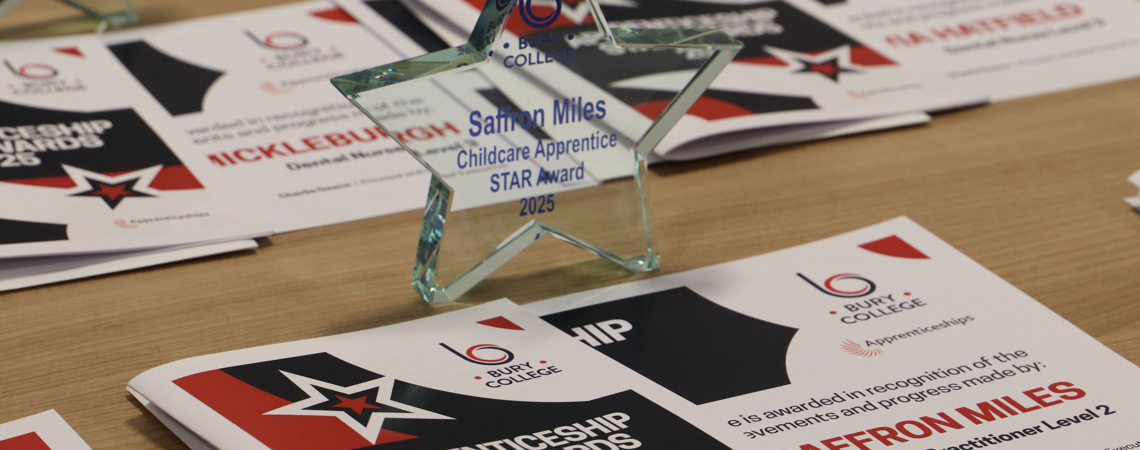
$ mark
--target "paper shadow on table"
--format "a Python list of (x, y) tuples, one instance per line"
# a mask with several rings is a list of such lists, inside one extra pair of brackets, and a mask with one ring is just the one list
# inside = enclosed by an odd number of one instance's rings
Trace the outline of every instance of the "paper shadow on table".
[(139, 414), (123, 421), (123, 425), (142, 437), (155, 448), (170, 448), (177, 447), (182, 444), (178, 437), (161, 421), (136, 398), (129, 394), (124, 394), (124, 400), (132, 405), (138, 410)]

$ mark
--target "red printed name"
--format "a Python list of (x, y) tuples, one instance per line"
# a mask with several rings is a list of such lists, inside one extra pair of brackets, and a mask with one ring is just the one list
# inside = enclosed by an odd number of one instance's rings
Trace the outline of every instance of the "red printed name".
[[(378, 127), (368, 127), (362, 129), (352, 130), (302, 138), (295, 141), (278, 142), (207, 155), (208, 159), (216, 166), (224, 167), (237, 165), (243, 163), (252, 163), (277, 158), (349, 146), (359, 143), (367, 143), (376, 141), (382, 138), (386, 139), (390, 137)], [(440, 125), (417, 126), (396, 132), (397, 138), (406, 142), (431, 140), (451, 134), (460, 135), (460, 130), (448, 121)]]
[(1058, 3), (1049, 8), (1039, 8), (947, 25), (932, 27), (926, 31), (912, 31), (890, 35), (884, 38), (887, 43), (895, 47), (911, 47), (993, 34), (1007, 30), (1040, 25), (1081, 16), (1083, 12), (1081, 7), (1072, 3)]
[(1065, 402), (1083, 398), (1087, 395), (1085, 391), (1068, 382), (1057, 382), (1044, 387), (1034, 388), (1012, 396), (1006, 396), (955, 409), (951, 412), (940, 412), (931, 416), (923, 416), (916, 419), (904, 420), (890, 426), (882, 426), (821, 440), (817, 443), (809, 443), (798, 446), (798, 450), (836, 450), (847, 449), (872, 450), (946, 433), (950, 430), (958, 430), (970, 425), (979, 425), (1061, 404)]

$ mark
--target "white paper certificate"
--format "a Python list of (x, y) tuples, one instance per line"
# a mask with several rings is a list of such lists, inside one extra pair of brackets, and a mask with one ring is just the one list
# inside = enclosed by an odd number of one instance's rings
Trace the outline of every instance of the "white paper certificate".
[[(1134, 208), (1140, 211), (1140, 197), (1125, 197), (1125, 202)], [(1140, 171), (1134, 173), (1129, 177), (1129, 181), (1138, 188), (1140, 188)]]
[[(940, 110), (984, 103), (984, 98), (949, 88), (943, 82), (914, 74), (909, 67), (892, 60), (783, 0), (762, 2), (657, 0), (653, 2), (607, 2), (603, 10), (611, 27), (650, 28), (676, 27), (721, 28), (744, 43), (743, 49), (654, 151), (664, 159), (694, 159), (719, 150), (701, 149), (708, 138), (723, 134), (785, 126), (863, 119), (906, 113)], [(606, 73), (598, 86), (637, 109), (649, 106), (621, 93), (670, 89), (669, 74), (654, 65), (618, 64), (610, 58), (626, 51), (609, 47), (597, 31), (585, 2), (554, 7), (561, 2), (519, 3), (543, 16), (560, 14), (549, 28), (532, 29), (519, 16), (508, 20), (499, 51), (511, 56), (494, 63), (510, 67), (527, 58), (527, 42), (563, 42), (571, 48), (573, 57), (559, 62), (569, 70), (582, 74)], [(462, 43), (481, 10), (483, 0), (435, 0), (406, 3), (452, 45)], [(339, 0), (358, 17), (366, 17), (369, 8), (382, 12), (392, 8), (383, 1)], [(748, 141), (735, 141), (731, 147), (723, 142), (712, 144), (735, 150), (749, 147)]]
[(905, 217), (821, 241), (731, 263), (531, 304), (526, 307), (583, 343), (665, 386), (718, 418), (721, 426), (749, 440), (742, 448), (795, 450), (978, 449), (996, 445), (1003, 449), (1116, 449), (1140, 442), (1140, 369)]
[(226, 253), (258, 249), (258, 243), (253, 240), (237, 240), (206, 244), (193, 244), (139, 251), (102, 253), (79, 255), (5, 259), (0, 261), (0, 292), (103, 275)]
[[(160, 102), (194, 144), (198, 159), (234, 186), (234, 193), (267, 219), (278, 233), (319, 226), (423, 207), (428, 173), (330, 85), (330, 78), (406, 58), (423, 51), (399, 32), (377, 37), (329, 2), (316, 1), (109, 34), (109, 47)], [(446, 146), (459, 138), (461, 125), (427, 122), (396, 131)]]
[(1136, 33), (1136, 24), (1140, 22), (1140, 4), (1130, 0), (924, 0), (914, 1), (884, 0), (790, 0), (911, 66), (926, 67), (936, 72), (935, 76), (971, 93), (991, 96), (995, 102), (1117, 80), (1140, 75), (1140, 37)]
[(50, 410), (38, 414), (0, 425), (0, 449), (9, 450), (92, 450), (55, 410)]
[(0, 195), (4, 200), (0, 212), (0, 258), (77, 254), (147, 249), (194, 243), (204, 243), (266, 235), (269, 231), (255, 215), (231, 205), (230, 189), (207, 169), (205, 163), (184, 152), (189, 145), (154, 101), (117, 62), (102, 43), (91, 36), (0, 43)]
[[(130, 381), (129, 388), (179, 432), (200, 449), (203, 440), (220, 449), (311, 449), (346, 450), (378, 446), (387, 449), (535, 449), (558, 448), (566, 450), (656, 448), (733, 449), (702, 430), (719, 429), (710, 417), (672, 393), (581, 345), (506, 299), (479, 306), (401, 324), (347, 334), (191, 358), (152, 369)], [(741, 440), (738, 436), (720, 431), (726, 441)]]

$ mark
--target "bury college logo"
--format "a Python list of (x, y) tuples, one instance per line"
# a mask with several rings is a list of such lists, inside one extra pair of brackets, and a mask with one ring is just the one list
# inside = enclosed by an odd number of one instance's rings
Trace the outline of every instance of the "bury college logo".
[(13, 65), (9, 60), (4, 60), (3, 63), (13, 74), (26, 79), (42, 80), (53, 78), (59, 75), (59, 71), (55, 68), (49, 65), (40, 63), (30, 63), (17, 66)]
[[(548, 27), (554, 23), (559, 17), (561, 13), (563, 4), (563, 0), (553, 0), (554, 11), (548, 15), (544, 16), (538, 15), (534, 10), (532, 4), (532, 0), (520, 0), (520, 15), (525, 24), (536, 29), (540, 29)], [(550, 0), (547, 0), (543, 6), (549, 7)]]
[[(3, 58), (0, 63), (20, 81), (6, 84), (14, 95), (53, 94), (82, 90), (86, 88), (79, 79), (66, 79), (57, 67), (45, 63), (33, 62), (22, 63)], [(56, 50), (64, 53), (73, 54), (69, 51), (58, 49)]]
[(854, 298), (866, 296), (874, 292), (877, 287), (872, 281), (857, 274), (851, 273), (846, 273), (835, 275), (825, 280), (821, 285), (816, 283), (801, 273), (796, 273), (799, 277), (823, 293), (836, 297), (845, 298)]
[(514, 360), (514, 354), (508, 350), (499, 346), (492, 344), (480, 344), (469, 347), (465, 352), (460, 352), (452, 348), (444, 343), (440, 343), (441, 346), (457, 356), (467, 361), (475, 364), (492, 366), (508, 364)]
[(298, 33), (290, 31), (279, 31), (267, 34), (264, 38), (259, 38), (249, 30), (245, 30), (245, 34), (256, 43), (265, 48), (276, 50), (294, 50), (302, 48), (309, 44), (308, 38)]

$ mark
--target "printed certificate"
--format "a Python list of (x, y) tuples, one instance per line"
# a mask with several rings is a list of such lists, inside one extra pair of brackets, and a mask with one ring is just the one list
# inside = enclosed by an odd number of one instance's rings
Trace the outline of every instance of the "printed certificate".
[(1140, 76), (1140, 40), (1135, 31), (1135, 24), (1140, 22), (1140, 4), (1127, 0), (958, 0), (954, 1), (936, 0), (902, 1), (892, 0), (789, 0), (909, 65), (932, 69), (934, 77), (974, 94), (991, 96), (995, 102)]
[(996, 445), (1003, 449), (1129, 449), (1140, 440), (1135, 428), (1140, 412), (1140, 369), (910, 220), (900, 218), (821, 241), (734, 262), (530, 304), (526, 307), (574, 338), (673, 391), (719, 419), (719, 426), (748, 440), (741, 448), (797, 450), (978, 449)]
[(55, 410), (49, 410), (44, 412), (0, 425), (0, 449), (9, 450), (92, 450)]
[(0, 154), (0, 193), (6, 201), (0, 211), (0, 258), (77, 254), (148, 249), (195, 243), (205, 243), (267, 235), (269, 231), (259, 218), (234, 205), (229, 187), (210, 172), (204, 162), (185, 152), (190, 143), (176, 130), (157, 102), (124, 70), (101, 42), (91, 37), (64, 38), (10, 42), (0, 45)]
[(258, 249), (258, 243), (253, 240), (238, 240), (204, 244), (192, 244), (138, 251), (114, 252), (61, 256), (33, 257), (23, 257), (0, 260), (0, 292), (103, 275), (226, 253)]
[[(785, 126), (861, 120), (982, 104), (987, 99), (949, 87), (945, 82), (927, 77), (787, 2), (689, 1), (661, 0), (650, 3), (609, 2), (602, 8), (611, 27), (650, 28), (719, 28), (744, 43), (744, 48), (654, 151), (664, 159), (686, 160), (766, 144), (765, 140), (736, 139), (731, 147), (722, 142), (709, 143), (715, 136)], [(535, 2), (525, 3), (538, 16), (558, 18), (547, 28), (531, 29), (517, 14), (507, 23), (501, 51), (509, 55), (501, 62), (506, 68), (536, 64), (557, 63), (576, 73), (607, 74), (600, 88), (638, 110), (653, 111), (661, 107), (658, 100), (643, 101), (645, 93), (667, 93), (674, 73), (661, 69), (669, 64), (616, 64), (613, 57), (629, 52), (602, 41), (586, 2)], [(465, 41), (482, 5), (483, 0), (440, 0), (425, 2), (403, 2), (452, 45)], [(393, 14), (386, 1), (337, 0), (362, 18), (370, 7), (379, 15)], [(876, 124), (875, 129), (903, 125), (884, 121)], [(807, 134), (828, 137), (824, 130), (809, 130)], [(675, 56), (680, 61), (689, 57), (680, 49)], [(770, 142), (795, 142), (774, 136)], [(709, 144), (720, 148), (711, 151), (702, 147)], [(916, 117), (911, 116), (906, 124), (914, 124)]]
[[(428, 179), (427, 172), (331, 86), (329, 78), (399, 60), (421, 52), (414, 42), (397, 32), (378, 37), (330, 2), (312, 1), (108, 34), (106, 40), (117, 57), (154, 96), (192, 144), (192, 156), (234, 187), (231, 194), (247, 203), (281, 233), (424, 207)], [(420, 123), (397, 131), (447, 146), (459, 139), (462, 124)]]
[(681, 398), (583, 346), (506, 299), (433, 317), (359, 332), (180, 360), (148, 371), (131, 381), (128, 388), (194, 448), (245, 449), (354, 449), (375, 446), (386, 449), (529, 449), (558, 448), (569, 450), (654, 448), (727, 449), (738, 436), (722, 431), (718, 440), (707, 431), (720, 428), (705, 414)]

